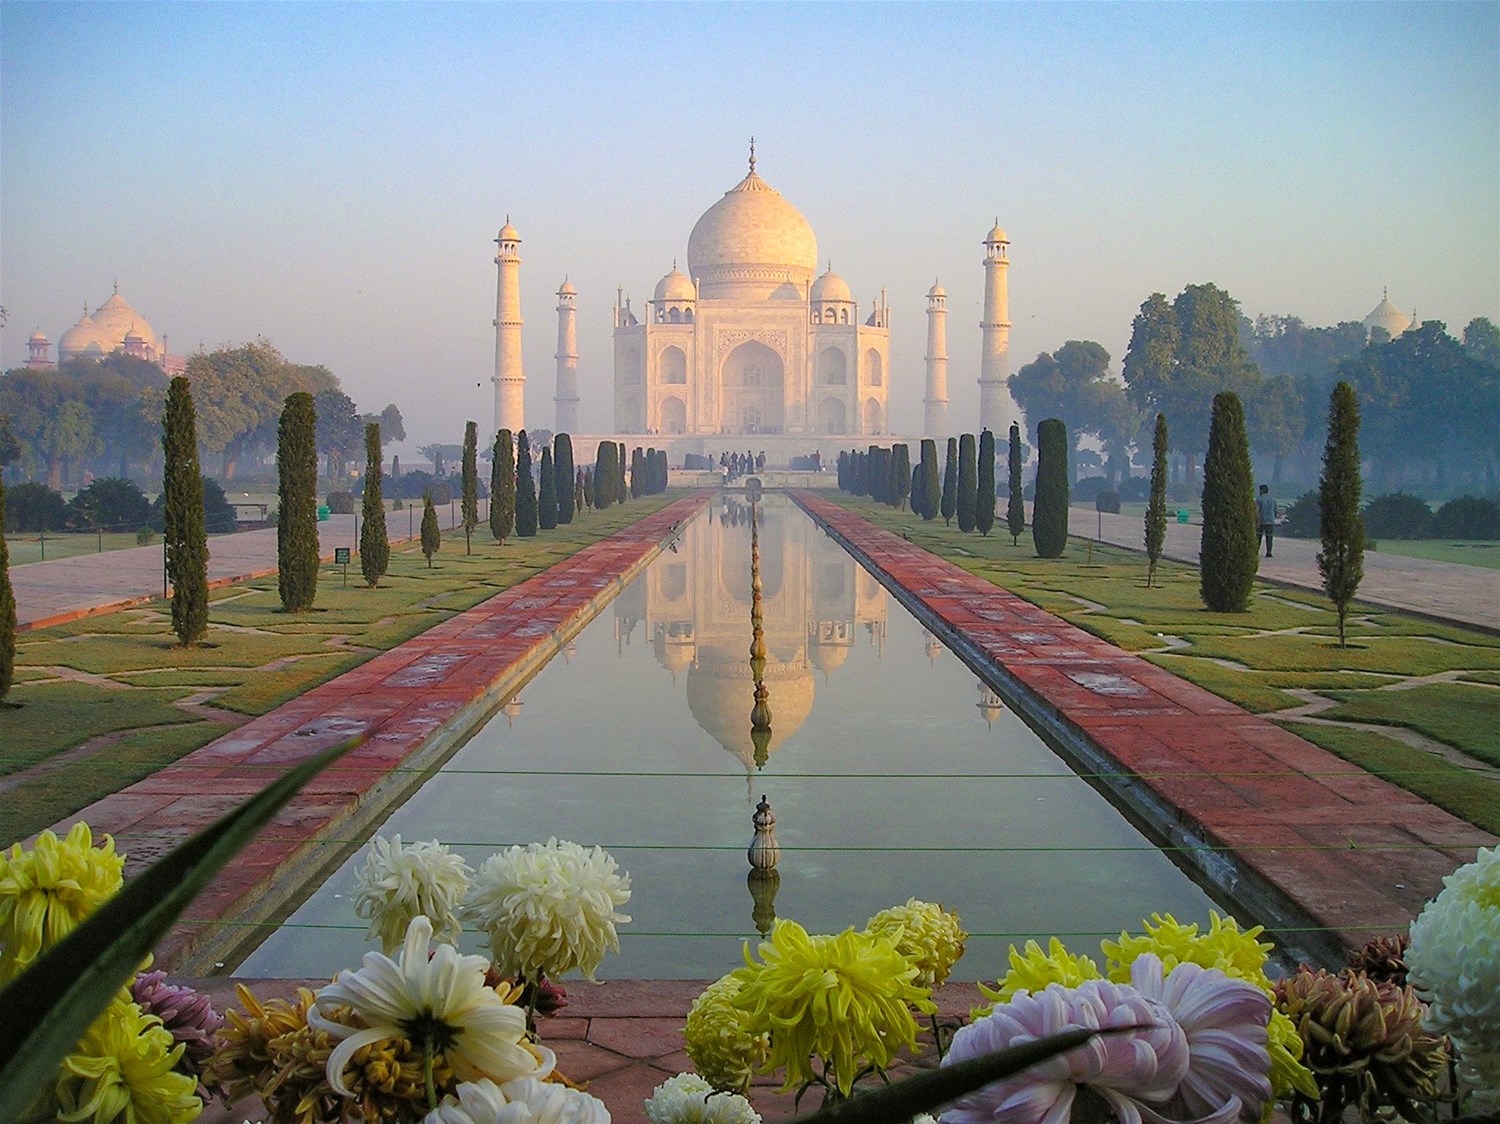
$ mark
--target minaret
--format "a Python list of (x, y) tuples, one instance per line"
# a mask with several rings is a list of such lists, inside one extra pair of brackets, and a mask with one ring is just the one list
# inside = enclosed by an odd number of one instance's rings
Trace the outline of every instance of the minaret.
[(514, 433), (524, 428), (524, 391), (525, 379), (522, 362), (520, 301), (519, 296), (519, 236), (508, 217), (495, 242), (499, 248), (495, 261), (498, 268), (497, 293), (495, 367), (493, 380), (495, 385), (495, 429), (509, 429)]
[(924, 437), (943, 438), (948, 435), (948, 413), (946, 327), (946, 293), (936, 281), (928, 293), (928, 327), (926, 365), (926, 384)]
[(556, 417), (555, 432), (572, 434), (577, 430), (578, 402), (577, 383), (576, 290), (566, 278), (557, 293), (558, 326), (556, 360), (556, 391), (555, 395)]
[(1008, 314), (1008, 237), (997, 221), (985, 241), (985, 285), (980, 378), (980, 427), (989, 429), (998, 437), (1008, 433), (1010, 424), (1020, 419), (1008, 389), (1009, 366), (1008, 353), (1010, 322)]

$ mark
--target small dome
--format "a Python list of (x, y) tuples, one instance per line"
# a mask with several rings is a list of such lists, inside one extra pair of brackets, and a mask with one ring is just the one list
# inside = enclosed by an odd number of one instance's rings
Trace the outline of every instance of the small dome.
[(576, 295), (576, 289), (566, 278), (558, 291), (558, 296), (569, 295)]
[(514, 228), (507, 215), (506, 222), (499, 232), (497, 238), (497, 242), (514, 241), (519, 243), (520, 240), (518, 231)]
[(927, 294), (929, 298), (947, 297), (945, 291), (936, 281)]
[(829, 269), (814, 282), (810, 291), (809, 299), (811, 303), (843, 302), (852, 304), (852, 295), (848, 285), (842, 278), (833, 272), (830, 265)]
[(86, 314), (76, 324), (63, 334), (58, 344), (59, 356), (62, 359), (88, 355), (102, 356), (113, 351), (114, 345), (91, 317)]
[(1367, 330), (1378, 327), (1384, 329), (1393, 340), (1414, 325), (1413, 319), (1400, 312), (1388, 299), (1388, 294), (1384, 294), (1379, 304), (1364, 318), (1363, 323)]
[(133, 329), (124, 336), (124, 342), (128, 343), (135, 342), (144, 342), (144, 338), (136, 329), (132, 328)]
[(985, 239), (986, 243), (996, 243), (994, 242), (1008, 243), (1009, 239), (1003, 228), (999, 226), (997, 222)]
[(695, 300), (696, 294), (692, 281), (673, 266), (673, 270), (663, 277), (657, 284), (654, 294), (654, 301), (667, 303), (690, 302)]
[(34, 344), (45, 344), (50, 343), (48, 339), (38, 328), (29, 339), (29, 343)]

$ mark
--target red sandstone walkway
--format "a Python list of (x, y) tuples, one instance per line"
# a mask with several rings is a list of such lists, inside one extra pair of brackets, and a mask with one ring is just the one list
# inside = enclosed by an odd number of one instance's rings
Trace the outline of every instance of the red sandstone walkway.
[(87, 807), (53, 827), (60, 835), (79, 819), (119, 839), (130, 874), (222, 815), (289, 767), (358, 734), (368, 739), (308, 785), (202, 894), (157, 951), (158, 964), (204, 975), (238, 944), (235, 925), (266, 920), (330, 857), (320, 851), (319, 838), (371, 826), (422, 776), (411, 768), (435, 765), (657, 554), (676, 526), (705, 503), (708, 493), (699, 493), (656, 512), (512, 588), (216, 740), (147, 778)]
[(981, 667), (997, 688), (1027, 698), (1064, 738), (1100, 755), (1098, 770), (1117, 774), (1120, 798), (1166, 826), (1163, 834), (1187, 848), (1202, 871), (1252, 916), (1278, 931), (1280, 943), (1341, 960), (1339, 949), (1357, 947), (1376, 934), (1403, 931), (1451, 870), (1474, 858), (1476, 847), (1495, 845), (1495, 837), (1178, 677), (1058, 618), (812, 493), (798, 492), (796, 502), (845, 542), (931, 629)]

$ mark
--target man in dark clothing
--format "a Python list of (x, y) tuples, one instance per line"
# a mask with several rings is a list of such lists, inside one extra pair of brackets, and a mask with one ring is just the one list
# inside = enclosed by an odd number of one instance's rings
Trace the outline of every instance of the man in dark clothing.
[(1277, 514), (1275, 499), (1269, 494), (1269, 486), (1263, 483), (1259, 488), (1259, 494), (1256, 501), (1257, 515), (1257, 548), (1264, 537), (1265, 549), (1265, 557), (1272, 557), (1273, 537)]

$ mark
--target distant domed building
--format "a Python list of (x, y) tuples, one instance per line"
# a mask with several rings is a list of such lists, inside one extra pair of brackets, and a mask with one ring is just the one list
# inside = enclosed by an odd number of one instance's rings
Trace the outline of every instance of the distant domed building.
[(1388, 291), (1383, 291), (1382, 300), (1362, 321), (1368, 333), (1376, 328), (1382, 328), (1392, 340), (1416, 324), (1414, 317), (1405, 315), (1388, 300)]
[[(64, 333), (58, 342), (58, 363), (66, 363), (77, 360), (100, 359), (119, 351), (132, 357), (159, 364), (168, 375), (181, 374), (185, 368), (184, 357), (167, 354), (165, 337), (159, 338), (151, 324), (120, 295), (117, 283), (110, 298), (91, 314), (85, 309), (83, 317)], [(35, 369), (50, 369), (55, 366), (48, 356), (49, 340), (38, 329), (28, 341), (30, 353), (26, 366)]]
[(614, 311), (614, 421), (616, 432), (673, 435), (754, 434), (822, 435), (876, 435), (889, 433), (889, 312), (883, 295), (862, 322), (849, 285), (830, 268), (815, 278), (818, 261), (817, 238), (804, 216), (756, 173), (753, 143), (747, 175), (699, 218), (688, 239), (687, 274), (674, 267), (658, 283), (642, 317), (620, 296)]

